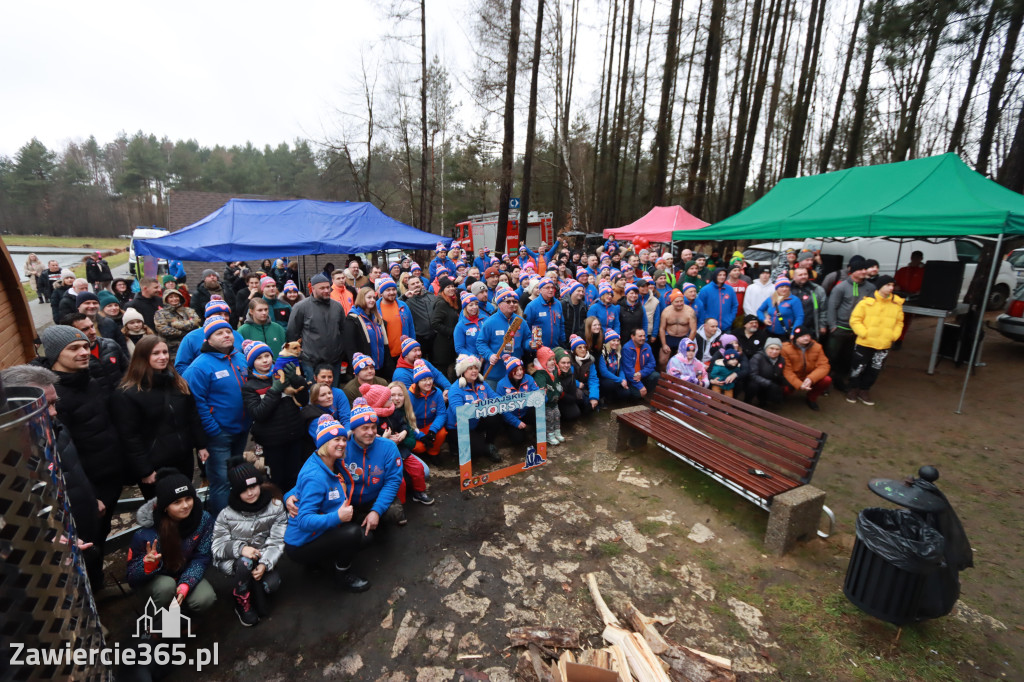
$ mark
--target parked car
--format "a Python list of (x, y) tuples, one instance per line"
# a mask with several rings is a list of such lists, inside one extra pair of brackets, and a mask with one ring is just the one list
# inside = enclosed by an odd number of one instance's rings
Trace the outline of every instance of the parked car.
[(1005, 260), (1016, 273), (1018, 282), (1024, 282), (1024, 248), (1019, 248), (1011, 252)]
[(1024, 281), (1013, 292), (1005, 313), (998, 316), (996, 322), (996, 330), (1009, 339), (1020, 342), (1024, 342)]
[(755, 269), (759, 266), (768, 266), (772, 268), (784, 262), (786, 250), (791, 249), (799, 251), (803, 248), (804, 242), (799, 240), (781, 240), (750, 245), (743, 251), (744, 259)]

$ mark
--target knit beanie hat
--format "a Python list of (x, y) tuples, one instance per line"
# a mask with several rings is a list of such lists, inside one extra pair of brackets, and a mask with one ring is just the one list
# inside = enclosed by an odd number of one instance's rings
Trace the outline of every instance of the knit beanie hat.
[(765, 342), (764, 348), (766, 349), (773, 345), (777, 346), (781, 348), (783, 343), (776, 337), (769, 337)]
[[(808, 329), (801, 325), (801, 326), (794, 327), (791, 333), (791, 338), (795, 341), (799, 337), (806, 334), (811, 334), (812, 332)], [(721, 338), (724, 339), (724, 336)]]
[(631, 291), (636, 292), (639, 296), (639, 289), (636, 284), (630, 283), (625, 286), (624, 290), (624, 294), (628, 294)]
[(522, 360), (514, 356), (509, 355), (504, 358), (504, 363), (507, 373), (509, 374), (517, 368), (523, 366)]
[[(316, 436), (315, 441), (317, 450), (318, 449), (337, 436), (345, 434), (345, 428), (335, 418), (328, 414), (325, 414), (319, 417), (316, 426)], [(365, 400), (363, 404), (365, 408)]]
[(465, 291), (461, 291), (459, 295), (461, 306), (463, 309), (470, 303), (477, 302), (477, 298), (470, 293)]
[(474, 295), (478, 295), (483, 292), (487, 291), (487, 286), (485, 282), (477, 281), (472, 284), (469, 288), (470, 292)]
[(97, 295), (101, 308), (104, 308), (108, 305), (116, 303), (120, 305), (120, 303), (115, 295), (109, 291), (105, 290), (101, 290)]
[(539, 281), (537, 287), (538, 290), (544, 287), (549, 285), (554, 286), (554, 282), (551, 278), (547, 277), (542, 277)]
[[(454, 285), (453, 281), (448, 277), (446, 275), (438, 274), (437, 279), (439, 287), (439, 291), (443, 292), (447, 288)], [(441, 268), (438, 268), (438, 272), (440, 273)]]
[(75, 303), (77, 307), (81, 306), (84, 302), (93, 301), (99, 302), (98, 297), (94, 293), (87, 291), (83, 292), (79, 292), (76, 296), (76, 300)]
[(525, 269), (521, 271), (518, 280), (520, 286), (524, 286), (526, 282), (530, 279), (531, 275), (531, 271)]
[(231, 316), (231, 310), (229, 305), (222, 299), (211, 299), (206, 305), (204, 309), (204, 318), (209, 319), (212, 315), (223, 314)]
[(422, 272), (422, 268), (421, 267), (418, 263), (415, 262), (414, 261), (410, 267), (410, 272), (413, 273)]
[(273, 285), (277, 286), (276, 280), (269, 276), (265, 276), (260, 279), (259, 286), (261, 292), (266, 286)]
[(735, 348), (731, 347), (727, 347), (722, 350), (722, 357), (727, 360), (735, 358), (738, 356), (738, 352)]
[(77, 341), (84, 341), (88, 344), (88, 339), (84, 333), (74, 327), (66, 325), (53, 325), (45, 329), (41, 332), (40, 337), (45, 350), (45, 356), (51, 365), (55, 363), (61, 352), (70, 344)]
[(438, 253), (444, 253), (446, 250), (444, 243), (439, 241), (436, 245), (435, 252)]
[(266, 343), (254, 340), (245, 340), (242, 345), (242, 349), (249, 368), (252, 369), (255, 361), (264, 353), (269, 353), (273, 354), (271, 349)]
[(853, 272), (860, 270), (866, 269), (867, 265), (866, 261), (862, 256), (858, 255), (854, 255), (850, 260), (848, 264), (848, 271)]
[(604, 341), (607, 342), (618, 340), (620, 340), (620, 334), (611, 328), (606, 328), (604, 331)]
[(463, 379), (463, 375), (467, 369), (473, 366), (481, 367), (481, 360), (477, 357), (473, 355), (462, 354), (457, 357), (455, 368), (456, 374), (459, 379), (459, 383), (460, 387), (465, 387), (466, 383), (465, 379)]
[(572, 334), (569, 340), (570, 344), (570, 348), (574, 353), (577, 348), (581, 346), (586, 347), (586, 343), (583, 338), (575, 334)]
[(364, 397), (367, 404), (372, 408), (378, 417), (386, 417), (391, 415), (394, 411), (394, 406), (391, 400), (391, 393), (388, 387), (375, 384), (362, 384), (359, 388), (360, 393)]
[[(485, 279), (492, 277), (496, 277), (499, 275), (499, 271), (497, 267), (492, 264), (484, 270), (483, 275)], [(491, 258), (491, 262), (498, 262), (492, 256)]]
[(414, 364), (412, 376), (414, 384), (422, 380), (428, 378), (432, 378), (432, 372), (423, 359), (417, 359)]
[(214, 333), (221, 329), (233, 330), (231, 326), (227, 321), (222, 318), (213, 318), (207, 320), (203, 328), (204, 338), (209, 341)]
[(514, 291), (510, 288), (499, 288), (495, 296), (494, 300), (497, 305), (507, 300), (511, 300), (515, 301), (517, 297)]
[(286, 282), (283, 288), (283, 293), (300, 292), (295, 282), (289, 279)]
[(730, 334), (723, 334), (718, 338), (722, 346), (730, 345), (737, 342), (737, 336)]
[[(656, 269), (653, 274), (653, 279), (656, 280), (660, 277), (665, 276), (667, 275), (663, 269)], [(659, 261), (660, 263), (660, 258)]]
[(161, 277), (160, 279), (160, 283), (162, 287), (166, 287), (167, 283), (176, 281), (173, 275), (168, 274)]
[(416, 340), (404, 335), (400, 338), (401, 356), (405, 357), (413, 350), (417, 348), (421, 348), (421, 344)]
[[(330, 283), (330, 280), (322, 273), (318, 273), (311, 278), (310, 281), (311, 286), (316, 285), (322, 283)], [(284, 291), (288, 290), (287, 285)]]
[(888, 275), (880, 275), (875, 282), (876, 290), (880, 290), (882, 287), (895, 281), (893, 277)]
[(691, 282), (687, 282), (682, 285), (681, 291), (684, 293), (689, 289), (697, 289), (696, 285)]
[(243, 492), (249, 487), (262, 484), (263, 478), (260, 472), (256, 469), (255, 465), (241, 458), (236, 459), (238, 460), (233, 460), (234, 465), (229, 467), (227, 475), (232, 495), (238, 495)]
[(61, 271), (61, 279), (62, 281), (67, 278), (75, 278), (76, 276), (72, 270), (64, 267)]
[(144, 317), (137, 309), (133, 308), (127, 308), (122, 318), (122, 323), (126, 325), (130, 322), (135, 321), (140, 321), (144, 322)]
[(599, 297), (602, 297), (607, 294), (610, 295), (613, 293), (611, 285), (607, 282), (603, 280), (598, 287)]
[(791, 282), (788, 278), (783, 275), (778, 277), (774, 285), (775, 291), (782, 287), (791, 287)]
[(386, 289), (393, 288), (397, 289), (397, 285), (391, 277), (387, 275), (382, 275), (375, 281), (375, 287), (378, 294), (383, 293)]
[(357, 374), (367, 367), (375, 367), (374, 361), (368, 355), (357, 352), (353, 354), (352, 363), (353, 371)]
[(590, 273), (586, 268), (580, 267), (576, 270), (577, 280), (581, 277), (589, 277)]
[(555, 358), (555, 353), (551, 348), (545, 346), (539, 347), (536, 352), (536, 358), (542, 368), (546, 369), (547, 363), (550, 359)]
[(208, 277), (212, 275), (217, 277), (217, 273), (213, 270), (208, 268), (202, 271), (201, 276), (202, 279), (206, 279)]
[(583, 288), (583, 285), (575, 280), (571, 279), (566, 281), (565, 285), (561, 294), (563, 296), (570, 296), (577, 290)]
[(670, 304), (675, 300), (683, 297), (683, 293), (678, 289), (672, 289), (668, 295), (668, 299)]
[(554, 356), (557, 363), (564, 357), (569, 357), (569, 353), (564, 348), (560, 346), (556, 346), (553, 350)]
[[(365, 424), (375, 424), (379, 421), (376, 412), (367, 403), (363, 397), (359, 397), (353, 402), (349, 422), (349, 429), (353, 430)], [(318, 433), (318, 448), (320, 444), (319, 431)]]
[(182, 497), (195, 497), (196, 493), (190, 479), (175, 469), (169, 468), (162, 468), (156, 472), (155, 494), (157, 514), (161, 513), (171, 504)]

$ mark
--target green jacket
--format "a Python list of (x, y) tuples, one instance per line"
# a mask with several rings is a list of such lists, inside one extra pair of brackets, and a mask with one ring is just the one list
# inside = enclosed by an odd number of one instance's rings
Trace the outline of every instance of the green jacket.
[(278, 323), (271, 321), (264, 325), (260, 325), (253, 322), (249, 322), (241, 326), (238, 331), (245, 340), (252, 340), (264, 342), (269, 346), (275, 359), (276, 360), (285, 341), (286, 335), (286, 330)]
[(562, 394), (562, 389), (561, 384), (557, 379), (552, 379), (546, 371), (538, 369), (532, 375), (539, 388), (545, 390), (546, 407), (556, 407)]

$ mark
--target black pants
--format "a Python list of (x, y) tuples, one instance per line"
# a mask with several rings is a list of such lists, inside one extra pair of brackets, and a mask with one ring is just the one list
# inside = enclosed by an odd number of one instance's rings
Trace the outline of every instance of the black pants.
[(600, 396), (606, 400), (624, 400), (630, 397), (630, 392), (628, 388), (624, 388), (620, 383), (607, 379), (600, 379)]
[[(641, 383), (647, 390), (649, 395), (655, 388), (660, 377), (659, 373), (655, 371), (643, 378), (642, 376)], [(639, 389), (630, 384), (630, 395), (635, 399), (642, 399)]]
[(883, 367), (890, 349), (881, 350), (859, 345), (854, 346), (852, 366), (848, 388), (852, 390), (869, 390), (875, 383)]
[(291, 490), (295, 485), (298, 474), (309, 455), (305, 439), (300, 433), (291, 442), (262, 444), (264, 461), (270, 472), (270, 480), (283, 491)]
[[(476, 427), (470, 430), (469, 435), (471, 450), (471, 457), (485, 456), (488, 452), (490, 445), (494, 444), (499, 434), (506, 430), (513, 429), (499, 416), (495, 415), (489, 417), (478, 419)], [(450, 445), (451, 452), (458, 458), (459, 454), (459, 433), (457, 428), (449, 431), (447, 441)]]
[(831, 375), (839, 390), (845, 390), (845, 383), (851, 371), (853, 353), (856, 339), (856, 335), (850, 330), (838, 328), (829, 335), (827, 350), (827, 355), (832, 367)]
[(260, 581), (255, 580), (252, 575), (252, 571), (255, 567), (255, 561), (243, 557), (235, 558), (233, 569), (233, 577), (235, 581), (235, 589), (240, 594), (248, 592), (256, 588), (262, 588), (263, 592), (268, 594), (277, 590), (281, 583), (280, 575), (276, 571), (270, 570), (265, 572)]
[(296, 563), (312, 566), (329, 564), (333, 564), (341, 568), (348, 567), (364, 542), (364, 534), (361, 526), (353, 521), (344, 523), (330, 529), (308, 543), (301, 545), (285, 544), (285, 553)]
[(755, 383), (752, 381), (747, 384), (746, 399), (747, 403), (753, 403), (757, 398), (763, 404), (777, 405), (782, 403), (784, 398), (784, 392), (781, 385), (773, 383), (766, 384), (762, 382)]

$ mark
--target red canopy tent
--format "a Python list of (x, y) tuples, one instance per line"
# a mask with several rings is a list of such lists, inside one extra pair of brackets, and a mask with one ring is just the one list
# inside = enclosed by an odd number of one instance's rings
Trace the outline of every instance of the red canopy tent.
[(631, 240), (638, 237), (642, 237), (653, 242), (671, 242), (673, 230), (686, 230), (703, 228), (709, 224), (690, 214), (679, 206), (653, 207), (650, 212), (631, 224), (616, 228), (608, 228), (603, 231), (603, 235), (606, 239)]

